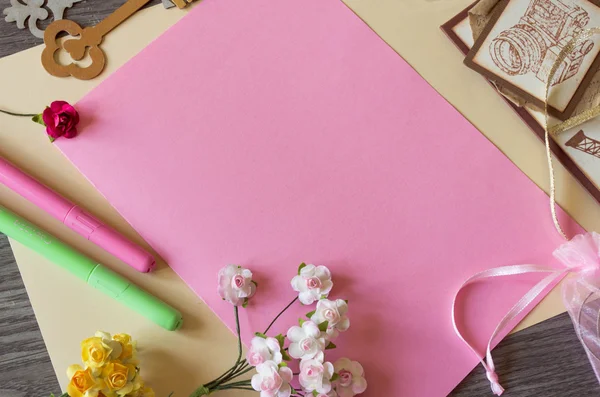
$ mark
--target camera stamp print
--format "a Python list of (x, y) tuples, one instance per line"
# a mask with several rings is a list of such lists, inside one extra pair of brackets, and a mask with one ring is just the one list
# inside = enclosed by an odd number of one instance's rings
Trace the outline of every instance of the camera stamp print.
[[(503, 0), (498, 5), (494, 15), (467, 55), (465, 64), (501, 86), (509, 89), (532, 105), (543, 108), (544, 104), (544, 93), (550, 70), (562, 49), (578, 34), (586, 28), (600, 27), (600, 0)], [(600, 40), (595, 37), (578, 45), (560, 64), (552, 82), (548, 103), (549, 113), (563, 121), (570, 117), (594, 75), (600, 65)]]

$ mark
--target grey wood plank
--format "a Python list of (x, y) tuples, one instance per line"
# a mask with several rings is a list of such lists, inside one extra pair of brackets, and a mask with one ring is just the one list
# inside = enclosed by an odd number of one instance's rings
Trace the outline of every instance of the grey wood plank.
[[(69, 19), (75, 21), (83, 27), (94, 25), (104, 18), (125, 2), (125, 0), (83, 0), (65, 11), (65, 19)], [(9, 23), (4, 20), (4, 15), (0, 13), (0, 58), (32, 47), (44, 43), (41, 39), (36, 38), (26, 29), (21, 30), (17, 28), (15, 23)], [(10, 0), (0, 0), (0, 11), (10, 6)], [(51, 20), (50, 16), (46, 21), (42, 21), (38, 26), (43, 29)], [(159, 4), (162, 0), (151, 0), (147, 6)], [(164, 12), (177, 12), (177, 9), (171, 9)]]
[(32, 308), (7, 239), (4, 235), (0, 235), (0, 397), (18, 397), (49, 396), (50, 392), (58, 393), (60, 388), (44, 343)]
[[(502, 395), (508, 397), (537, 397), (541, 396), (570, 397), (600, 396), (600, 386), (593, 372), (583, 348), (576, 335), (568, 315), (566, 313), (509, 336), (494, 349), (494, 359), (501, 383), (508, 390)], [(457, 397), (493, 396), (483, 368), (480, 364), (449, 396)]]

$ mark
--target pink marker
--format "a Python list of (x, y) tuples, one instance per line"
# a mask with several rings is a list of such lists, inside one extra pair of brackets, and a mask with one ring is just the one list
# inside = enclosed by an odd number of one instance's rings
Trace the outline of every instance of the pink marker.
[(141, 272), (150, 272), (155, 265), (155, 261), (151, 254), (128, 240), (124, 237), (75, 205), (20, 170), (0, 157), (0, 182), (50, 214), (76, 232), (105, 250)]

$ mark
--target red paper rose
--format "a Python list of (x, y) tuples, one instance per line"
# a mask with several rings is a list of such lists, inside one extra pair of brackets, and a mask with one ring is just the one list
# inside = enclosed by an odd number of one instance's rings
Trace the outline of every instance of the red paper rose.
[(53, 139), (59, 138), (59, 137), (72, 138), (77, 135), (77, 125), (79, 122), (79, 117), (78, 113), (74, 107), (65, 101), (55, 101), (43, 111), (42, 116), (43, 121), (46, 126), (46, 133)]

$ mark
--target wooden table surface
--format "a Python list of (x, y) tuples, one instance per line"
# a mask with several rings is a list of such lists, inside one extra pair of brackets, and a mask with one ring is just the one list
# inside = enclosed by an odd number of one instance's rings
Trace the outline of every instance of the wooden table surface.
[[(520, 332), (509, 336), (493, 351), (502, 384), (508, 389), (504, 396), (586, 397), (600, 395), (600, 388), (583, 350), (577, 339), (568, 315), (563, 314)], [(0, 234), (0, 397), (47, 397), (52, 392), (59, 393), (59, 386), (16, 264), (6, 237)], [(66, 12), (66, 17), (74, 20), (85, 27), (96, 23), (122, 4), (124, 0), (82, 0)], [(26, 30), (18, 30), (15, 24), (0, 20), (0, 58), (42, 43)], [(454, 397), (492, 396), (489, 385), (482, 368), (478, 366), (450, 395)], [(10, 0), (0, 0), (0, 9), (10, 6)], [(435, 381), (435, 373), (430, 379), (425, 381)], [(153, 0), (150, 5), (156, 4), (161, 0)]]

